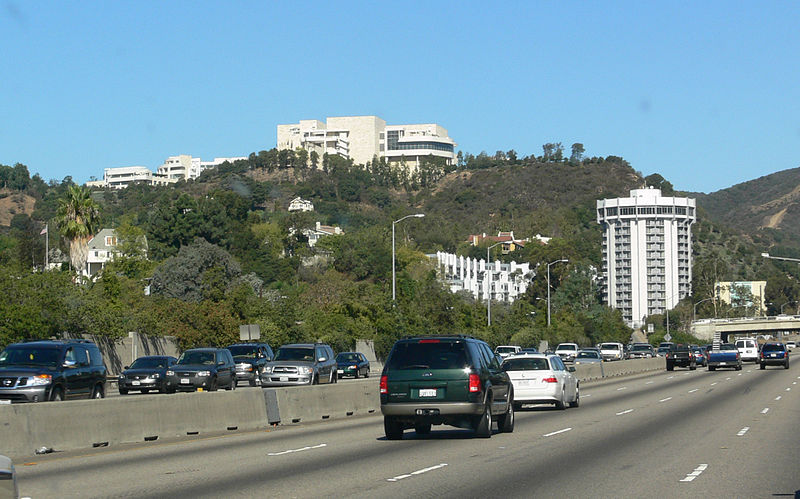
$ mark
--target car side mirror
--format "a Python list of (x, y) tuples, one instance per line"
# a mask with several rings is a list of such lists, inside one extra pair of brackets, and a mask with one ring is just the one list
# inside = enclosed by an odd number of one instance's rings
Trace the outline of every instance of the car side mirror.
[(576, 372), (576, 368), (572, 366), (569, 366), (568, 369), (569, 372)]
[(76, 366), (77, 364), (77, 362), (68, 360), (65, 360), (63, 364), (63, 367), (67, 368), (71, 368)]
[(318, 360), (318, 362), (324, 362), (328, 359), (325, 357), (320, 357)]

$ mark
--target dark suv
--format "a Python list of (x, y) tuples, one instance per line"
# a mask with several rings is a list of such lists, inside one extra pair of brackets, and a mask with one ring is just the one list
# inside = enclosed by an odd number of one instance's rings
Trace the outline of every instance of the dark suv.
[(692, 348), (688, 345), (680, 344), (669, 346), (665, 357), (667, 371), (673, 371), (675, 366), (686, 367), (690, 370), (696, 370), (696, 358)]
[(298, 385), (308, 385), (322, 383), (336, 383), (338, 379), (336, 362), (334, 352), (329, 345), (321, 343), (314, 343), (310, 344), (287, 344), (278, 348), (272, 361), (267, 364), (261, 377), (261, 383), (263, 387), (272, 387)]
[(762, 345), (759, 355), (760, 369), (765, 369), (767, 365), (777, 365), (782, 366), (786, 369), (789, 369), (789, 354), (785, 345), (780, 342), (769, 342)]
[(246, 343), (240, 343), (231, 345), (227, 347), (233, 356), (236, 366), (236, 381), (248, 381), (251, 387), (260, 384), (260, 376), (266, 364), (271, 361), (274, 355), (270, 345), (266, 343), (257, 343), (250, 342)]
[(230, 350), (223, 348), (196, 348), (185, 351), (179, 358), (178, 362), (166, 371), (166, 389), (169, 394), (177, 390), (184, 391), (195, 391), (199, 389), (215, 391), (221, 386), (229, 390), (236, 389), (235, 365)]
[(0, 400), (9, 400), (13, 402), (35, 402), (52, 400), (57, 401), (76, 398), (103, 398), (105, 394), (105, 387), (107, 371), (97, 345), (87, 340), (46, 340), (12, 344), (0, 352)]
[(492, 434), (492, 421), (497, 421), (500, 432), (512, 432), (514, 427), (513, 388), (507, 373), (502, 370), (496, 356), (486, 342), (467, 336), (427, 336), (402, 339), (395, 343), (388, 357), (380, 379), (380, 397), (386, 437), (390, 440), (401, 439), (406, 428), (414, 428), (417, 434), (429, 434), (432, 425), (445, 424), (474, 430), (477, 436), (487, 438)]

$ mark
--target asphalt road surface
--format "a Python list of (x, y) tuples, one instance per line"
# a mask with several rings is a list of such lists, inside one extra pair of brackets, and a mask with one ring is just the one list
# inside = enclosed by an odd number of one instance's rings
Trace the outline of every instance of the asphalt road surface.
[(381, 417), (368, 417), (169, 442), (160, 441), (75, 453), (61, 453), (31, 457), (29, 464), (17, 463), (20, 494), (34, 498), (65, 497), (478, 497), (800, 497), (800, 384), (800, 368), (761, 370), (749, 363), (741, 370), (660, 372), (582, 385), (580, 407), (560, 411), (541, 405), (517, 412), (514, 434), (495, 434), (489, 439), (474, 439), (471, 432), (440, 425), (424, 438), (407, 429), (403, 441), (386, 441)]

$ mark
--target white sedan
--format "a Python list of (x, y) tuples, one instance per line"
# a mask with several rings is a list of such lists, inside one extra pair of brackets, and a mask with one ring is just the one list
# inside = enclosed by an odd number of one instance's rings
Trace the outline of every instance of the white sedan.
[(518, 354), (507, 357), (502, 364), (502, 369), (507, 372), (514, 388), (514, 401), (517, 408), (524, 404), (555, 404), (556, 409), (564, 409), (568, 405), (576, 408), (579, 404), (579, 382), (574, 374), (575, 368), (565, 366), (562, 360), (558, 355), (530, 354)]

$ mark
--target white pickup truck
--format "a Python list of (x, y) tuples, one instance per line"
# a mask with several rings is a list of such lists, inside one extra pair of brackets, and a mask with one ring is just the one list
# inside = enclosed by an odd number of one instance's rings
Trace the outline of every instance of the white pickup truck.
[(614, 342), (606, 342), (599, 345), (602, 358), (605, 361), (624, 360), (624, 347), (622, 343)]

